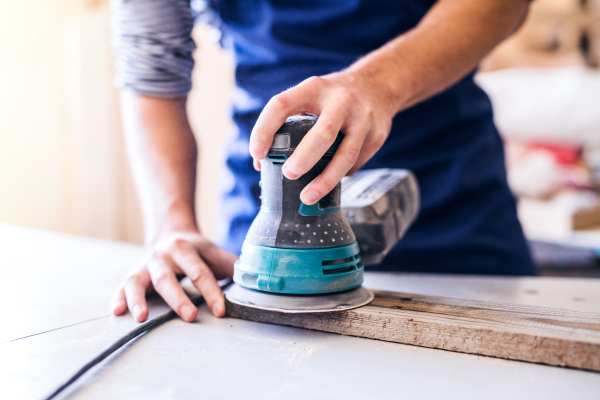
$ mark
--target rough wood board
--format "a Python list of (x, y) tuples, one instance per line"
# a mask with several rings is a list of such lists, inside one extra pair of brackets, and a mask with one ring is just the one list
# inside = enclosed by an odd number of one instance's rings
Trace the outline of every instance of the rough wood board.
[(227, 315), (231, 317), (329, 332), (341, 334), (466, 353), (591, 370), (600, 371), (600, 315), (566, 310), (520, 305), (381, 291), (374, 291), (375, 299), (370, 304), (353, 310), (328, 313), (300, 314), (289, 314), (267, 311), (241, 306), (227, 302)]

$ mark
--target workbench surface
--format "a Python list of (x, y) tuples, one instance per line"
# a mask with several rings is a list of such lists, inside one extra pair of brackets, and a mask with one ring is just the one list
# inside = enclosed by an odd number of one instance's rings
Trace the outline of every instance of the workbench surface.
[[(600, 399), (600, 374), (563, 368), (462, 354), (419, 347), (226, 318), (216, 320), (203, 305), (196, 322), (188, 325), (177, 318), (140, 337), (81, 378), (63, 398), (84, 399), (365, 399), (375, 398), (464, 399)], [(126, 273), (143, 255), (143, 247), (0, 224), (0, 311), (3, 318), (0, 331), (0, 399), (38, 399), (46, 395), (114, 341), (137, 325), (129, 314), (119, 318), (111, 315), (109, 305), (113, 290)], [(499, 301), (600, 313), (600, 279), (539, 277), (535, 278), (366, 273), (365, 286), (370, 288), (471, 299)], [(151, 317), (168, 309), (160, 299), (151, 301)]]

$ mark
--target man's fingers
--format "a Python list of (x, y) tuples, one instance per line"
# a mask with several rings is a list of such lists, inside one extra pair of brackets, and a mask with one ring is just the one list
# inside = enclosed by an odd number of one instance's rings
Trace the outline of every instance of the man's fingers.
[(354, 166), (350, 169), (349, 173), (352, 174), (360, 168), (376, 154), (386, 141), (387, 135), (383, 129), (379, 130), (375, 129), (367, 135), (360, 152), (360, 154)]
[(285, 122), (289, 116), (304, 112), (314, 112), (313, 107), (318, 103), (317, 98), (324, 79), (317, 77), (311, 77), (297, 86), (287, 90), (271, 98), (259, 116), (251, 134), (250, 141), (250, 153), (254, 159), (263, 159), (267, 155), (273, 140), (274, 134)]
[(368, 132), (371, 126), (371, 117), (369, 113), (365, 113), (359, 118), (355, 117), (344, 127), (345, 135), (334, 155), (332, 159), (322, 173), (306, 186), (301, 193), (300, 197), (303, 203), (310, 205), (314, 204), (330, 192), (356, 163), (361, 153), (361, 148)]
[(173, 252), (172, 256), (173, 260), (183, 271), (190, 279), (203, 296), (215, 316), (220, 317), (224, 316), (225, 310), (224, 298), (220, 288), (212, 272), (198, 254), (197, 251), (190, 243), (182, 241), (179, 245)]
[(117, 316), (122, 315), (127, 309), (127, 305), (125, 293), (123, 289), (124, 288), (119, 288), (115, 294), (113, 298), (112, 305), (113, 314)]
[(190, 300), (183, 290), (173, 270), (168, 266), (164, 260), (154, 258), (148, 262), (148, 267), (154, 288), (174, 311), (184, 320), (188, 322), (194, 321), (197, 315), (197, 309)]
[(146, 320), (148, 316), (148, 309), (145, 296), (147, 287), (150, 283), (150, 277), (146, 269), (142, 269), (141, 271), (128, 277), (125, 281), (123, 288), (129, 310), (138, 322), (142, 322)]
[(340, 131), (348, 113), (348, 109), (341, 105), (328, 107), (319, 118), (314, 126), (304, 137), (288, 160), (283, 164), (282, 172), (286, 178), (293, 180), (297, 179), (311, 169), (322, 157), (335, 141)]
[(363, 137), (355, 135), (351, 136), (345, 136), (332, 159), (322, 173), (304, 188), (300, 196), (302, 202), (308, 205), (314, 204), (331, 191), (340, 181), (352, 167), (356, 162), (360, 153)]

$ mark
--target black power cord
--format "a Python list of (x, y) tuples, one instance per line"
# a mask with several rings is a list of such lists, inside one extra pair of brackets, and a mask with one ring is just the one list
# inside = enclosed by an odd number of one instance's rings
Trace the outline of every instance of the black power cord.
[[(118, 350), (130, 341), (142, 334), (151, 330), (178, 316), (173, 310), (171, 310), (141, 324), (136, 328), (120, 338), (100, 354), (86, 364), (80, 369), (64, 383), (48, 396), (44, 400), (50, 400), (54, 398), (88, 371), (108, 357), (113, 353)], [(191, 300), (194, 305), (198, 306), (204, 303), (204, 299), (201, 295)], [(230, 280), (221, 286), (222, 291), (234, 282)]]

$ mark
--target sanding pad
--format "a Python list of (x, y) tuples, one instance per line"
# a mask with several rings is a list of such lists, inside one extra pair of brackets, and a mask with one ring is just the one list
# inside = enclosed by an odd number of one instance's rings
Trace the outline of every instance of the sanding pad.
[(372, 292), (362, 286), (354, 289), (342, 292), (326, 294), (306, 295), (300, 295), (269, 293), (245, 288), (236, 284), (230, 287), (225, 293), (225, 297), (232, 303), (248, 307), (285, 313), (308, 313), (329, 312), (347, 310), (359, 307), (368, 304), (373, 300), (374, 296)]

